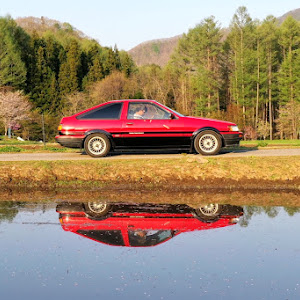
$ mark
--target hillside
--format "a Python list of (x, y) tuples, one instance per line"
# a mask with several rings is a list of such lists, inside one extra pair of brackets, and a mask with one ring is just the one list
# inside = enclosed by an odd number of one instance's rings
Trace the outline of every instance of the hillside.
[(25, 17), (23, 18), (18, 18), (15, 20), (18, 26), (22, 27), (25, 31), (31, 35), (35, 33), (39, 36), (42, 36), (46, 34), (53, 34), (58, 41), (62, 44), (65, 44), (70, 38), (74, 38), (78, 40), (93, 40), (87, 36), (82, 32), (77, 29), (70, 24), (65, 22), (66, 23), (61, 23), (61, 22), (43, 17), (39, 18), (33, 17)]
[(171, 53), (176, 46), (179, 39), (180, 39), (181, 35), (179, 35), (174, 37), (162, 39), (153, 40), (144, 42), (138, 45), (132, 49), (127, 52), (132, 56), (132, 57), (137, 65), (139, 66), (147, 64), (156, 64), (162, 66), (166, 64), (170, 57)]
[[(128, 51), (128, 52), (132, 57), (136, 64), (139, 66), (150, 64), (156, 64), (160, 66), (164, 66), (170, 58), (172, 53), (176, 46), (178, 41), (182, 35), (179, 35), (174, 37), (162, 39), (146, 41), (140, 44)], [(291, 16), (300, 21), (300, 8), (290, 11), (278, 18), (279, 24), (283, 22), (287, 18), (285, 17)], [(230, 31), (226, 28), (224, 30), (224, 38)]]
[(300, 21), (300, 8), (290, 11), (278, 18), (279, 23), (281, 24), (288, 16), (292, 16), (295, 19), (299, 21)]

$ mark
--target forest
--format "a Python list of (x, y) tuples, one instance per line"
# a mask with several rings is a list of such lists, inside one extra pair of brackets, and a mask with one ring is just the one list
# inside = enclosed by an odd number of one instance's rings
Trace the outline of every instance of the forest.
[(300, 22), (288, 16), (280, 25), (275, 17), (269, 16), (262, 21), (251, 19), (246, 7), (239, 7), (233, 16), (229, 28), (225, 29), (221, 28), (213, 16), (205, 19), (181, 37), (167, 65), (163, 67), (154, 64), (137, 67), (127, 52), (118, 50), (117, 45), (113, 48), (102, 46), (96, 41), (78, 34), (71, 25), (56, 23), (43, 31), (22, 29), (10, 16), (0, 18), (0, 134), (6, 134), (9, 130), (25, 139), (36, 140), (42, 139), (42, 126), (45, 125), (47, 141), (53, 140), (61, 117), (70, 115), (97, 104), (115, 99), (154, 99), (186, 115), (221, 119), (237, 123), (247, 139), (300, 139)]

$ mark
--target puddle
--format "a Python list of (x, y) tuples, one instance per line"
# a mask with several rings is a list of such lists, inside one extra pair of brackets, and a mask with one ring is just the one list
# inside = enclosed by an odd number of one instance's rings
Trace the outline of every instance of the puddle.
[[(0, 201), (0, 279), (1, 285), (0, 298), (19, 299), (23, 298), (38, 299), (80, 299), (84, 298), (125, 299), (234, 299), (246, 296), (249, 299), (297, 299), (300, 295), (299, 269), (300, 265), (300, 244), (296, 237), (300, 222), (300, 207), (270, 206), (254, 206), (251, 199), (256, 198), (249, 196), (250, 204), (243, 199), (228, 199), (229, 204), (219, 203), (198, 203), (195, 199), (185, 202), (167, 201), (147, 202), (90, 200), (74, 202), (51, 197), (51, 201)], [(273, 199), (281, 199), (280, 195), (273, 195)]]

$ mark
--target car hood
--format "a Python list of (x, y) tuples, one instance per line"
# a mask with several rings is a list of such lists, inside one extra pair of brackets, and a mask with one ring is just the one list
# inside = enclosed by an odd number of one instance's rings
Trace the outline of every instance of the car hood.
[(185, 118), (190, 120), (199, 121), (205, 121), (213, 123), (223, 123), (225, 125), (237, 125), (234, 123), (230, 122), (221, 120), (211, 119), (209, 118), (195, 117), (186, 116)]
[(230, 122), (206, 118), (194, 117), (185, 117), (186, 122), (191, 125), (193, 124), (193, 126), (201, 128), (205, 122), (205, 126), (203, 127), (212, 127), (217, 129), (220, 131), (228, 131), (228, 126), (234, 126), (237, 124)]

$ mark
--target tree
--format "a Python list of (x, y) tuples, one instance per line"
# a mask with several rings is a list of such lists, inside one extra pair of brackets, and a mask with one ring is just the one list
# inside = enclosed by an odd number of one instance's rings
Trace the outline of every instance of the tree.
[(285, 105), (281, 105), (278, 111), (279, 113), (278, 119), (276, 120), (278, 128), (280, 132), (280, 137), (281, 139), (286, 138), (292, 138), (296, 139), (300, 137), (300, 102), (289, 102)]
[(300, 101), (299, 95), (300, 89), (300, 79), (299, 75), (300, 67), (300, 53), (299, 49), (300, 37), (300, 27), (299, 22), (292, 18), (293, 17), (288, 17), (282, 24), (280, 28), (280, 37), (279, 42), (282, 48), (283, 60), (280, 71), (279, 76), (280, 102), (280, 106), (285, 106), (289, 103), (292, 115), (292, 137), (296, 139), (297, 137), (297, 107), (296, 103)]
[(25, 64), (22, 60), (22, 53), (15, 35), (13, 33), (17, 26), (13, 20), (9, 18), (0, 18), (0, 86), (9, 86), (19, 88), (24, 88), (26, 80), (26, 73), (27, 73)]
[(101, 81), (96, 82), (90, 86), (89, 90), (89, 94), (93, 104), (97, 104), (105, 102), (109, 100), (124, 99), (128, 99), (135, 98), (134, 96), (138, 89), (137, 85), (135, 80), (127, 78), (122, 72), (116, 71), (111, 74)]
[(120, 62), (120, 70), (128, 77), (133, 73), (137, 71), (137, 68), (133, 60), (129, 54), (125, 51), (121, 51), (119, 52)]
[[(278, 29), (277, 22), (276, 18), (272, 16), (268, 16), (263, 22), (259, 29), (259, 35), (262, 52), (261, 57), (261, 61), (260, 66), (259, 75), (261, 79), (259, 83), (263, 98), (264, 102), (263, 111), (267, 111), (268, 107), (268, 117), (266, 112), (263, 117), (266, 124), (269, 123), (269, 134), (271, 141), (273, 138), (273, 124), (275, 116), (274, 115), (274, 103), (276, 99), (275, 95), (277, 79), (276, 76), (279, 66), (279, 60)], [(256, 125), (258, 125), (258, 111), (260, 102), (257, 97), (256, 110)]]
[(87, 80), (90, 84), (91, 83), (101, 80), (104, 76), (103, 67), (100, 55), (98, 55), (93, 58), (92, 63), (89, 69), (89, 71), (87, 75)]
[(91, 105), (91, 100), (87, 94), (88, 93), (82, 92), (77, 92), (75, 93), (66, 95), (64, 101), (65, 104), (63, 110), (63, 115), (68, 116), (73, 115), (90, 107)]
[(50, 111), (55, 112), (58, 106), (57, 99), (58, 95), (57, 90), (57, 86), (55, 72), (51, 69), (50, 65), (51, 65), (47, 58), (48, 53), (46, 48), (42, 44), (37, 50), (36, 56), (35, 75), (33, 81), (34, 85), (31, 92), (31, 98), (36, 108), (38, 108), (43, 112)]
[(150, 65), (144, 66), (140, 68), (137, 76), (138, 80), (139, 87), (143, 95), (146, 99), (152, 99), (157, 100), (163, 103), (164, 104), (166, 104), (168, 90), (165, 83), (163, 76), (163, 72), (160, 66), (154, 64)]
[(10, 201), (1, 201), (0, 204), (0, 223), (4, 222), (8, 222), (11, 223), (18, 213), (19, 212), (18, 208), (23, 205), (19, 203), (16, 206), (16, 202)]
[(8, 91), (3, 88), (0, 92), (0, 119), (3, 121), (5, 129), (5, 135), (7, 134), (7, 130), (16, 124), (16, 122), (24, 119), (27, 117), (31, 107), (30, 103), (21, 91)]
[(229, 47), (228, 59), (232, 62), (230, 73), (230, 92), (231, 100), (237, 104), (242, 106), (243, 111), (244, 127), (246, 126), (246, 112), (247, 108), (251, 109), (254, 105), (253, 100), (256, 96), (255, 92), (256, 90), (256, 76), (257, 64), (255, 46), (255, 37), (254, 24), (250, 16), (247, 11), (246, 7), (239, 7), (233, 17), (231, 24), (231, 31), (227, 39)]
[[(190, 106), (195, 106), (195, 112), (199, 115), (209, 115), (215, 109), (220, 109), (219, 99), (221, 82), (220, 61), (219, 61), (221, 50), (221, 34), (220, 29), (213, 16), (206, 19), (190, 31), (179, 40), (178, 46), (171, 60), (171, 64), (179, 71), (179, 76), (180, 80), (179, 86), (181, 90), (181, 99), (183, 110), (188, 111)], [(196, 99), (194, 103), (190, 103), (194, 100), (188, 98)]]
[(63, 61), (61, 65), (59, 76), (59, 82), (60, 94), (65, 95), (69, 93), (73, 93), (79, 91), (81, 88), (80, 74), (81, 70), (80, 71), (81, 65), (81, 52), (79, 44), (76, 40), (72, 40), (68, 46), (66, 52), (65, 56), (62, 57)]

